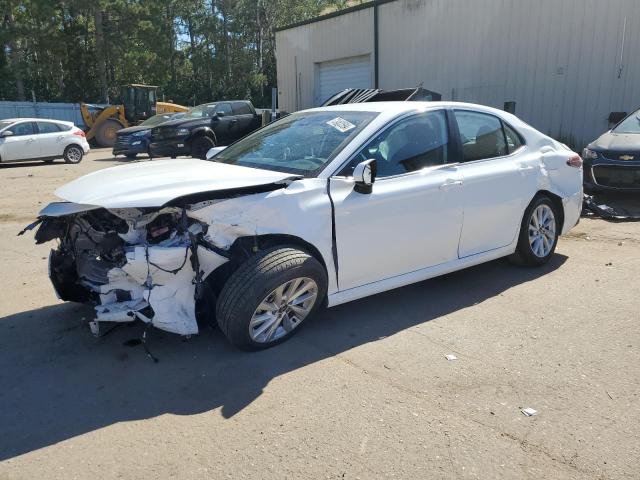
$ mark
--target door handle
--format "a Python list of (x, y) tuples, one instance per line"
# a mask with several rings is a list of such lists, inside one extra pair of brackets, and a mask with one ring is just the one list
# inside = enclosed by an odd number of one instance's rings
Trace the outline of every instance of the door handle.
[(231, 122), (231, 124), (235, 124), (239, 121), (236, 119), (232, 119)]
[(534, 166), (525, 164), (526, 163), (523, 163), (519, 165), (519, 170), (524, 171), (530, 170), (534, 169)]
[(460, 180), (447, 179), (444, 183), (439, 186), (439, 190), (443, 190), (453, 186), (460, 186), (464, 183)]

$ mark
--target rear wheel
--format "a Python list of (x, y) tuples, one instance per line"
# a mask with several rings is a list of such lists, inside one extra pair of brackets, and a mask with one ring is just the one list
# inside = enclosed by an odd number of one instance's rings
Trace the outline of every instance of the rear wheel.
[(295, 248), (277, 247), (257, 254), (248, 260), (233, 273), (221, 291), (217, 304), (216, 319), (222, 331), (234, 346), (244, 350), (256, 350), (265, 349), (281, 343), (298, 330), (303, 321), (317, 309), (326, 295), (327, 285), (327, 277), (323, 266), (311, 255)]
[(545, 264), (553, 254), (556, 247), (561, 226), (559, 222), (559, 213), (553, 201), (544, 194), (535, 198), (527, 208), (525, 212), (521, 226), (516, 252), (509, 258), (516, 264), (529, 266), (537, 266)]
[(68, 146), (67, 146), (64, 152), (63, 156), (65, 163), (75, 164), (79, 163), (82, 159), (84, 154), (83, 149), (77, 145), (73, 144)]
[(193, 140), (191, 147), (191, 156), (195, 158), (206, 159), (206, 155), (209, 150), (215, 146), (215, 142), (209, 137), (202, 136)]
[(107, 119), (99, 125), (95, 134), (95, 138), (98, 144), (102, 147), (112, 147), (115, 143), (118, 131), (124, 127), (117, 121), (113, 119)]

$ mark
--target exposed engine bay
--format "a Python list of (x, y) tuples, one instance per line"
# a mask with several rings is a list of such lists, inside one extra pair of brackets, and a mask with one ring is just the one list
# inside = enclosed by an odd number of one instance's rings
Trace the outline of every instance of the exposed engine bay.
[(196, 318), (196, 299), (200, 296), (204, 278), (216, 268), (228, 261), (228, 253), (216, 246), (207, 238), (208, 224), (187, 216), (187, 209), (178, 207), (109, 209), (87, 206), (88, 210), (82, 211), (81, 205), (63, 202), (51, 204), (41, 212), (39, 219), (41, 224), (35, 236), (37, 244), (59, 239), (58, 248), (51, 251), (49, 259), (49, 275), (59, 298), (63, 300), (95, 304), (96, 318), (90, 324), (95, 334), (99, 331), (99, 322), (130, 322), (137, 319), (169, 332), (186, 335), (199, 333)]

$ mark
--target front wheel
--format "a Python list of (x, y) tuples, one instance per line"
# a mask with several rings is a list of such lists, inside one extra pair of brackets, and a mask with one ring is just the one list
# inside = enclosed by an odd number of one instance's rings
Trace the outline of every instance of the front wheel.
[(83, 149), (79, 146), (74, 144), (66, 147), (63, 156), (65, 163), (75, 164), (79, 163), (82, 159), (84, 154)]
[(280, 247), (260, 252), (248, 260), (233, 273), (221, 291), (216, 310), (216, 318), (221, 330), (233, 345), (243, 350), (259, 350), (271, 347), (284, 341), (297, 331), (305, 319), (317, 309), (325, 297), (327, 289), (327, 275), (322, 265), (311, 255), (295, 248)]
[(210, 137), (201, 136), (193, 140), (191, 148), (191, 153), (192, 157), (197, 158), (204, 160), (206, 159), (206, 155), (209, 150), (215, 146), (214, 142)]
[(535, 198), (527, 208), (522, 221), (516, 252), (510, 258), (515, 264), (530, 266), (538, 266), (546, 264), (555, 251), (561, 226), (559, 222), (559, 213), (553, 201), (545, 195)]

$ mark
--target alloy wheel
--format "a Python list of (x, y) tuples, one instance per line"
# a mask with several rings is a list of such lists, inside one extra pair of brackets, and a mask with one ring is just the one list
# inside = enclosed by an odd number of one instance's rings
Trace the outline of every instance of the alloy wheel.
[(552, 251), (556, 238), (556, 223), (554, 214), (552, 209), (549, 205), (543, 204), (539, 204), (533, 211), (530, 218), (528, 227), (529, 243), (532, 251), (537, 257), (542, 258), (546, 257)]
[(310, 313), (314, 306), (318, 295), (318, 286), (313, 279), (306, 277), (300, 277), (289, 281), (279, 286), (266, 296), (256, 309), (249, 324), (249, 333), (252, 340), (258, 343), (270, 343), (284, 336), (300, 325), (306, 316)]
[(72, 163), (77, 163), (81, 160), (82, 156), (82, 155), (79, 148), (75, 147), (70, 147), (67, 152), (67, 156), (68, 160)]

